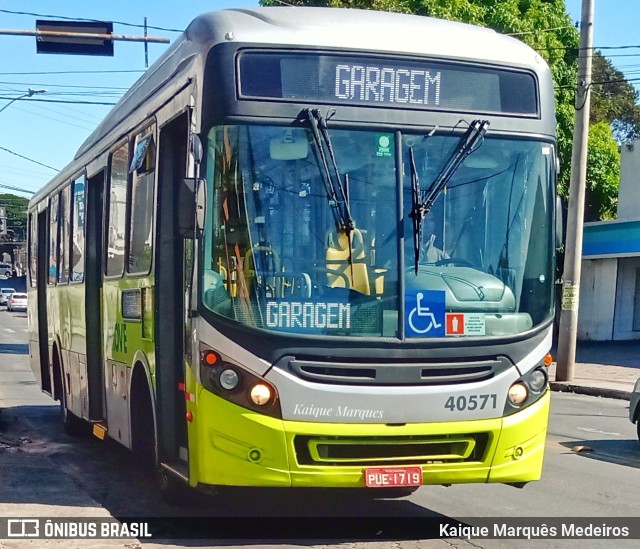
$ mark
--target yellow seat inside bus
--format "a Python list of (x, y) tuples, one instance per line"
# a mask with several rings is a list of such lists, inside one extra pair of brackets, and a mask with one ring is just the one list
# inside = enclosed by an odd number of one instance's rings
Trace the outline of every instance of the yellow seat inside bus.
[(327, 277), (328, 286), (334, 288), (348, 288), (370, 296), (370, 284), (364, 240), (361, 230), (353, 229), (348, 237), (347, 232), (329, 232), (327, 239), (326, 261)]

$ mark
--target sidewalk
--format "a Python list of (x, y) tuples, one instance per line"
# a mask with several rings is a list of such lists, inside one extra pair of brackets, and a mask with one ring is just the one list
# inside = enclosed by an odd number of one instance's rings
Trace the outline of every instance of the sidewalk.
[[(584, 342), (578, 341), (577, 346), (573, 380), (568, 382), (555, 381), (556, 375), (556, 365), (555, 361), (549, 368), (549, 373), (551, 388), (555, 391), (561, 391), (628, 400), (636, 381), (640, 376), (640, 341), (628, 341)], [(556, 357), (555, 349), (551, 352)]]

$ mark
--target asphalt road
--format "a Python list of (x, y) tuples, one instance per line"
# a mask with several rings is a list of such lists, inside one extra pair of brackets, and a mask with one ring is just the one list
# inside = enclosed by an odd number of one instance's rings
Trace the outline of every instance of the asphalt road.
[[(640, 446), (633, 425), (627, 420), (627, 402), (554, 392), (543, 479), (522, 489), (499, 485), (425, 486), (406, 499), (394, 500), (365, 500), (341, 492), (293, 490), (234, 490), (215, 498), (196, 497), (191, 506), (175, 508), (159, 499), (154, 480), (133, 464), (129, 452), (112, 442), (103, 442), (91, 437), (70, 438), (59, 427), (57, 403), (40, 393), (29, 370), (25, 313), (10, 313), (0, 308), (0, 497), (0, 516), (115, 517), (149, 517), (169, 519), (157, 531), (171, 540), (57, 540), (24, 541), (0, 539), (0, 549), (55, 547), (136, 547), (153, 548), (226, 546), (231, 547), (336, 547), (352, 549), (408, 549), (464, 547), (522, 547), (522, 540), (480, 539), (425, 539), (416, 534), (429, 518), (471, 525), (487, 516), (512, 525), (525, 524), (523, 517), (535, 518), (537, 524), (547, 523), (555, 517), (588, 517), (600, 525), (613, 517), (638, 517), (640, 486)], [(275, 538), (274, 529), (320, 532), (349, 524), (379, 526), (380, 537), (368, 541), (359, 539), (358, 530), (342, 529), (340, 540), (300, 539), (284, 541)], [(537, 540), (526, 543), (529, 547), (636, 547), (637, 540)], [(230, 526), (245, 538), (259, 537), (261, 541), (215, 540), (222, 526)], [(191, 525), (200, 528), (206, 540), (175, 539)], [(392, 539), (384, 539), (387, 531), (393, 531)], [(267, 531), (272, 535), (266, 538), (258, 534)]]

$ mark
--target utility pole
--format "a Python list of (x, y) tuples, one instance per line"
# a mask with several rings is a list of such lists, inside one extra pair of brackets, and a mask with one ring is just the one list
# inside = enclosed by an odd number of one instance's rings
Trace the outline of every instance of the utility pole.
[(590, 92), (593, 50), (593, 38), (594, 0), (582, 0), (580, 35), (580, 46), (578, 62), (578, 79), (575, 103), (576, 110), (571, 163), (570, 186), (562, 296), (562, 307), (558, 339), (556, 381), (573, 381), (576, 350), (579, 294), (582, 254), (584, 208), (587, 164), (588, 140), (590, 105)]

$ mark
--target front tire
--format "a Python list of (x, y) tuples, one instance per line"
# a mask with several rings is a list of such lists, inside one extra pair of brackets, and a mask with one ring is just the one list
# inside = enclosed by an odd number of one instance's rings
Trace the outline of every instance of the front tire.
[(158, 489), (163, 500), (167, 503), (173, 506), (187, 506), (190, 502), (192, 494), (190, 489), (184, 482), (173, 475), (162, 467), (158, 467), (157, 473)]

